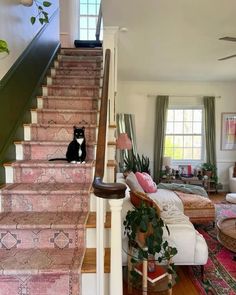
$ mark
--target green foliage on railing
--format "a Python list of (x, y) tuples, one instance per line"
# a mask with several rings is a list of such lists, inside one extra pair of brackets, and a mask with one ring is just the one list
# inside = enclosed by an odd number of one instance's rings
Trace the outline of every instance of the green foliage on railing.
[(7, 42), (4, 40), (0, 40), (0, 53), (3, 52), (5, 52), (9, 54), (9, 51)]

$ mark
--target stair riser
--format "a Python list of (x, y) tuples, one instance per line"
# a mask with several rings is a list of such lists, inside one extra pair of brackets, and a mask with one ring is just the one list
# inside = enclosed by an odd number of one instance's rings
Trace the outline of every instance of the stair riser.
[(92, 176), (92, 168), (83, 168), (83, 165), (77, 164), (70, 164), (70, 167), (63, 167), (65, 168), (57, 167), (50, 167), (46, 168), (38, 167), (13, 167), (13, 179), (14, 183), (48, 183), (46, 182), (55, 183), (87, 183), (91, 182)]
[(81, 110), (97, 110), (98, 108), (98, 100), (90, 99), (83, 100), (71, 99), (62, 99), (58, 98), (54, 99), (50, 97), (50, 98), (45, 97), (43, 98), (38, 98), (38, 108), (57, 109), (64, 109), (64, 110), (68, 109)]
[(73, 56), (102, 56), (102, 50), (80, 50), (82, 49), (78, 50), (72, 49), (73, 50), (69, 49), (61, 49), (60, 54), (60, 55)]
[[(29, 294), (38, 295), (56, 295), (60, 294), (67, 295), (75, 295), (82, 294), (77, 291), (71, 292), (71, 285), (67, 282), (71, 282), (70, 276), (67, 274), (60, 274), (54, 275), (56, 274), (34, 275), (30, 275), (30, 271), (22, 271), (23, 274), (21, 275), (17, 273), (13, 275), (0, 275), (0, 290), (4, 291), (0, 295), (31, 295)], [(78, 286), (80, 286), (79, 277), (73, 281), (74, 285), (77, 279)]]
[[(96, 228), (89, 228), (87, 229), (86, 230), (86, 248), (95, 248), (97, 247), (96, 234)], [(109, 248), (110, 246), (110, 229), (105, 229), (104, 234), (104, 247)]]
[[(13, 248), (22, 249), (35, 249), (46, 248), (50, 249), (57, 248), (61, 249), (68, 248), (84, 247), (84, 229), (76, 229), (78, 230), (63, 228), (65, 229), (41, 229), (41, 230), (37, 228), (33, 229), (4, 229), (0, 228), (0, 249), (9, 249)], [(32, 227), (34, 225), (28, 225)]]
[(80, 77), (76, 78), (69, 78), (71, 79), (63, 78), (56, 77), (54, 78), (48, 78), (47, 81), (47, 85), (70, 85), (87, 86), (99, 86), (100, 84), (100, 80), (99, 78), (89, 79), (84, 78)]
[[(97, 113), (87, 113), (73, 112), (68, 112), (56, 111), (52, 112), (48, 111), (47, 112), (41, 111), (36, 111), (38, 112), (33, 111), (32, 114), (32, 123), (47, 124), (77, 124), (81, 125), (81, 122), (85, 122), (85, 124), (97, 124)], [(37, 118), (35, 123), (34, 119), (34, 115), (35, 113)]]
[(54, 212), (71, 211), (80, 212), (78, 211), (86, 212), (88, 211), (89, 201), (89, 196), (87, 195), (73, 193), (71, 194), (61, 194), (59, 191), (58, 194), (29, 194), (31, 193), (23, 194), (25, 193), (19, 194), (4, 194), (1, 196), (2, 204), (3, 211), (10, 212), (21, 212), (25, 211), (30, 212), (34, 211), (35, 212)]
[(58, 55), (58, 57), (57, 61), (76, 61), (74, 62), (83, 61), (89, 61), (102, 62), (102, 56), (85, 56), (81, 55), (79, 56), (73, 55), (67, 56), (69, 55)]
[(101, 61), (56, 61), (55, 60), (54, 65), (56, 68), (65, 67), (71, 67), (79, 69), (81, 68), (94, 69), (98, 69), (96, 68), (101, 67)]
[[(48, 160), (54, 158), (65, 158), (67, 150), (68, 144), (66, 145), (28, 145), (24, 144), (22, 147), (22, 153), (21, 155), (17, 155), (17, 159), (20, 160)], [(87, 154), (86, 156), (86, 160), (94, 160), (95, 158), (95, 147), (93, 146), (88, 146), (87, 144), (86, 150)], [(16, 146), (17, 152), (18, 150)]]
[(98, 98), (99, 96), (99, 88), (79, 88), (67, 87), (63, 88), (55, 86), (44, 86), (43, 89), (43, 96), (49, 96), (53, 95), (58, 96), (68, 96), (87, 97)]
[(99, 69), (95, 70), (87, 69), (72, 69), (66, 68), (62, 69), (56, 68), (51, 70), (51, 76), (63, 75), (66, 76), (75, 76), (82, 77), (86, 76), (91, 77), (100, 77), (101, 75), (101, 70)]
[[(25, 140), (48, 141), (66, 141), (70, 142), (73, 138), (73, 130), (72, 126), (66, 127), (49, 126), (45, 127), (35, 126), (25, 126), (24, 130), (25, 136)], [(95, 141), (96, 139), (97, 128), (85, 128), (85, 133), (86, 141)], [(80, 126), (86, 125), (84, 121)]]

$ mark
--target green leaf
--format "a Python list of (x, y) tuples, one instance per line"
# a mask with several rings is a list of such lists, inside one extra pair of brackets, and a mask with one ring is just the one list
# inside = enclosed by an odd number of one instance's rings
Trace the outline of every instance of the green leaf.
[(42, 26), (44, 22), (44, 19), (43, 18), (39, 18), (39, 22), (40, 22)]
[(48, 2), (49, 1), (44, 1), (43, 4), (44, 7), (50, 7), (52, 3)]
[(32, 25), (34, 25), (34, 24), (36, 20), (36, 18), (32, 16), (30, 20)]
[(38, 9), (42, 11), (43, 11), (43, 7), (42, 6), (38, 6)]
[(0, 52), (5, 52), (9, 54), (9, 51), (7, 42), (3, 40), (0, 40)]

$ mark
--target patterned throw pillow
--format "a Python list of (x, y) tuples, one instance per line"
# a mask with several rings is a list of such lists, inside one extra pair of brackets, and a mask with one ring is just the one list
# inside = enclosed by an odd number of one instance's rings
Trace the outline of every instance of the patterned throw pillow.
[(154, 193), (158, 190), (157, 189), (156, 183), (155, 183), (150, 175), (144, 172), (143, 173), (137, 172), (136, 171), (135, 175), (139, 183), (143, 189), (146, 193)]

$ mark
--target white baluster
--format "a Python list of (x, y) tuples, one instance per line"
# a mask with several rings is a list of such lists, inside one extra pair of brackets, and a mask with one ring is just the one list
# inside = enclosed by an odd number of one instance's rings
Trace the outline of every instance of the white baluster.
[(109, 200), (110, 207), (111, 211), (111, 258), (110, 266), (111, 264), (110, 277), (110, 295), (121, 295), (123, 294), (123, 290), (122, 267), (122, 244), (121, 221), (121, 212), (123, 201), (123, 199), (116, 199), (112, 200)]

